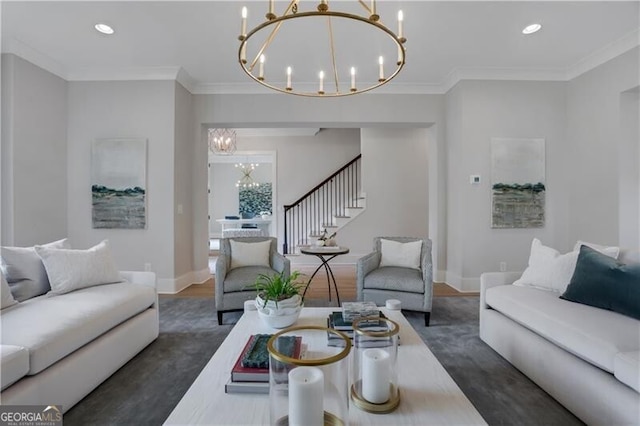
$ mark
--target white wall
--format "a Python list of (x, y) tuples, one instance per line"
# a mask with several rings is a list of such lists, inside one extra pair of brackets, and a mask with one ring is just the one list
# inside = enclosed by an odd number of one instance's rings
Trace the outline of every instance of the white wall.
[(239, 205), (238, 188), (234, 187), (239, 177), (238, 169), (231, 163), (211, 163), (210, 170), (210, 207), (209, 213), (211, 217), (211, 232), (221, 237), (222, 228), (220, 224), (216, 222), (216, 219), (221, 219), (228, 215), (239, 215)]
[[(68, 84), (68, 108), (69, 112), (68, 131), (68, 231), (73, 244), (78, 247), (89, 247), (106, 238), (111, 242), (116, 263), (119, 269), (143, 270), (145, 263), (150, 263), (153, 271), (157, 273), (160, 286), (164, 286), (164, 280), (173, 280), (175, 276), (174, 213), (175, 205), (174, 200), (176, 175), (174, 142), (175, 104), (175, 81), (114, 81), (110, 82), (72, 82)], [(91, 143), (97, 138), (143, 138), (147, 138), (147, 229), (142, 230), (108, 229), (92, 229), (91, 215), (90, 166)]]
[[(448, 210), (449, 249), (447, 255), (447, 282), (462, 290), (478, 290), (480, 273), (499, 270), (499, 262), (505, 261), (509, 270), (523, 270), (527, 263), (531, 239), (537, 237), (550, 246), (566, 250), (566, 178), (571, 172), (565, 158), (567, 147), (565, 131), (565, 84), (558, 82), (532, 82), (462, 81), (447, 96), (447, 122), (449, 150)], [(492, 137), (546, 138), (546, 221), (544, 229), (491, 229), (491, 155), (490, 142)], [(481, 185), (471, 185), (468, 178), (473, 174), (481, 175)]]
[[(572, 241), (579, 239), (605, 244), (618, 245), (620, 234), (634, 231), (625, 229), (619, 221), (619, 177), (618, 172), (620, 155), (626, 155), (624, 150), (629, 149), (621, 144), (620, 121), (621, 93), (639, 86), (639, 49), (637, 47), (576, 78), (568, 83), (567, 118), (568, 139), (570, 150), (565, 160), (567, 165), (571, 164), (570, 186), (566, 194), (569, 201), (569, 213), (572, 219), (568, 224), (568, 232)], [(639, 185), (636, 179), (635, 186)]]
[(195, 139), (192, 122), (193, 117), (192, 96), (181, 84), (175, 82), (175, 144), (174, 151), (175, 155), (174, 194), (174, 227), (175, 231), (174, 252), (174, 276), (179, 281), (185, 281), (180, 286), (188, 285), (193, 282), (208, 278), (208, 269), (199, 277), (194, 277), (191, 273), (199, 271), (194, 271), (193, 259), (194, 241), (192, 230), (193, 226), (193, 176), (191, 162), (194, 153)]
[(370, 252), (373, 246), (373, 238), (377, 236), (402, 236), (429, 237), (428, 184), (428, 141), (426, 129), (388, 129), (366, 128), (361, 131), (362, 170), (363, 190), (366, 194), (367, 209), (356, 219), (350, 223), (338, 233), (338, 242), (349, 247), (352, 253), (358, 257)]
[(638, 88), (621, 94), (620, 111), (620, 125), (619, 174), (619, 244), (623, 247), (640, 249), (640, 131), (639, 127), (640, 109), (640, 92)]
[(2, 177), (2, 222), (1, 243), (7, 245), (27, 246), (49, 242), (67, 236), (67, 84), (64, 80), (14, 55), (2, 54)]

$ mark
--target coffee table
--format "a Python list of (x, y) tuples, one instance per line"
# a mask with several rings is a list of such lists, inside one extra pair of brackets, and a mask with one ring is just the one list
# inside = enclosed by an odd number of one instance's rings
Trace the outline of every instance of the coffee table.
[[(429, 424), (446, 425), (487, 425), (484, 420), (428, 348), (400, 311), (392, 311), (381, 308), (385, 315), (400, 325), (400, 345), (398, 349), (398, 381), (401, 398), (400, 406), (391, 414), (371, 414), (363, 411), (350, 404), (349, 415), (350, 425), (425, 425)], [(277, 331), (264, 325), (254, 310), (243, 315), (165, 422), (166, 425), (269, 425), (269, 395), (237, 394), (226, 394), (223, 389), (230, 376), (231, 369), (239, 354), (250, 335), (260, 333), (273, 333)], [(326, 325), (326, 317), (337, 308), (304, 308), (296, 325)]]

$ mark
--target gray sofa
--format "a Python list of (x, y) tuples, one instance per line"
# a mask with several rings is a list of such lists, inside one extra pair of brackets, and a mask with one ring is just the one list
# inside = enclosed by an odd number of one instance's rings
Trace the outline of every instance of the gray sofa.
[[(356, 273), (357, 297), (358, 301), (373, 301), (379, 306), (384, 306), (387, 299), (395, 299), (400, 300), (403, 310), (424, 312), (425, 326), (429, 325), (432, 303), (433, 291), (432, 268), (432, 243), (430, 239), (426, 239), (406, 237), (375, 237), (373, 251), (358, 260)], [(420, 257), (420, 269), (391, 266), (380, 267), (381, 259), (381, 239), (405, 243), (409, 242), (422, 241)]]
[(0, 342), (2, 381), (1, 403), (15, 405), (61, 405), (66, 412), (150, 343), (157, 338), (159, 331), (158, 304), (155, 273), (149, 272), (123, 272), (119, 275), (127, 281), (90, 287), (51, 297), (46, 294), (29, 299), (0, 310), (0, 319), (2, 331)]
[[(500, 273), (484, 273), (481, 277), (480, 318), (480, 338), (583, 421), (591, 425), (640, 425), (640, 320), (614, 312), (560, 299), (557, 293), (534, 288), (510, 285), (522, 274), (510, 272)], [(624, 263), (640, 261), (637, 252), (621, 251), (619, 259)]]

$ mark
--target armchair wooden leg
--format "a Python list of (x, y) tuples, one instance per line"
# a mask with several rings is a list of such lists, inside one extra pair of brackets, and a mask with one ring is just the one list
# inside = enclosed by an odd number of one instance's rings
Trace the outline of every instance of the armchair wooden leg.
[(217, 314), (218, 324), (221, 325), (222, 325), (223, 313), (224, 312), (218, 311)]
[(425, 312), (425, 327), (428, 327), (430, 322), (430, 318), (431, 312)]

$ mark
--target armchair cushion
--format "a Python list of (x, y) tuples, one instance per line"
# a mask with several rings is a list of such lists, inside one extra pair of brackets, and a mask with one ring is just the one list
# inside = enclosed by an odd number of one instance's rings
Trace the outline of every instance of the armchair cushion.
[(269, 240), (257, 242), (241, 242), (233, 240), (230, 240), (231, 250), (231, 269), (250, 266), (259, 266), (270, 267), (270, 255), (271, 241)]
[(245, 266), (236, 268), (229, 271), (224, 279), (223, 286), (223, 292), (226, 293), (248, 291), (250, 291), (254, 289), (253, 285), (259, 274), (272, 275), (278, 273), (269, 267), (261, 266)]
[(422, 242), (421, 240), (408, 242), (401, 242), (385, 239), (381, 239), (381, 254), (380, 267), (398, 267), (420, 269)]
[(364, 283), (364, 288), (369, 289), (391, 290), (396, 291), (410, 292), (423, 294), (425, 291), (425, 283), (420, 270), (411, 268), (395, 267), (383, 267), (376, 269), (368, 274), (365, 278)]

